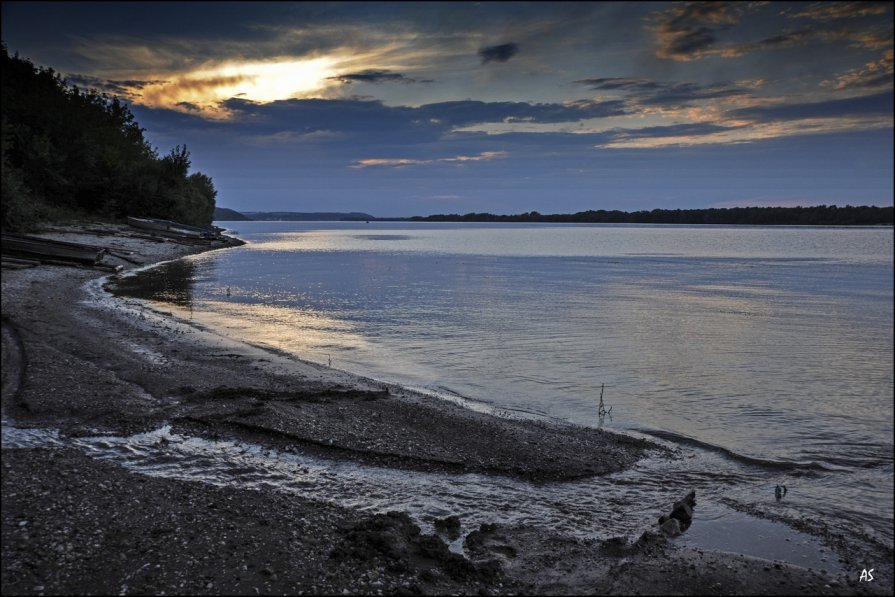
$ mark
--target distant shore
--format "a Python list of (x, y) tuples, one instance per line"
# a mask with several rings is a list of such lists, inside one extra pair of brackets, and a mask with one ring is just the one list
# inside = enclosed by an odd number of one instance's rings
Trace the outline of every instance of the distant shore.
[[(459, 520), (444, 519), (442, 535), (422, 535), (407, 514), (371, 515), (295, 496), (148, 476), (90, 458), (64, 438), (106, 433), (125, 435), (156, 429), (166, 422), (184, 434), (252, 442), (269, 448), (410, 471), (471, 472), (545, 484), (624, 470), (657, 445), (596, 429), (497, 418), (325, 367), (267, 353), (194, 328), (128, 300), (108, 298), (94, 282), (106, 272), (43, 265), (37, 268), (2, 272), (4, 426), (59, 429), (61, 441), (31, 448), (7, 446), (2, 451), (4, 594), (114, 593), (289, 594), (580, 594), (584, 593), (881, 594), (891, 592), (891, 578), (872, 585), (779, 563), (677, 547), (659, 534), (588, 542), (529, 528), (491, 525), (468, 529)], [(134, 252), (125, 270), (197, 252), (197, 248), (110, 235), (98, 240), (85, 229), (46, 231), (46, 237), (77, 242), (106, 243)], [(451, 535), (465, 536), (465, 557), (448, 550), (445, 541)]]
[(533, 223), (687, 225), (811, 226), (893, 226), (893, 207), (820, 205), (800, 207), (744, 207), (689, 209), (659, 209), (630, 212), (615, 210), (593, 210), (562, 214), (543, 214), (536, 211), (507, 215), (479, 212), (402, 217), (377, 217), (366, 213), (304, 212), (248, 212), (244, 214), (230, 209), (217, 208), (213, 219), (223, 221), (338, 221), (415, 222), (512, 223)]

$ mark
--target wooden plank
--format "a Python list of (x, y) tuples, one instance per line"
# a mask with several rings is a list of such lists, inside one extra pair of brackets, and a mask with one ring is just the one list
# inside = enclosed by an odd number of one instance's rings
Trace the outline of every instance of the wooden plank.
[(101, 261), (106, 250), (95, 247), (60, 241), (51, 241), (37, 237), (27, 237), (15, 235), (2, 235), (0, 242), (3, 253), (19, 254), (30, 258), (35, 256), (42, 260), (46, 258), (77, 262), (92, 265)]
[(162, 233), (167, 232), (167, 233), (198, 238), (213, 238), (219, 234), (211, 228), (203, 228), (184, 224), (168, 220), (153, 218), (142, 218), (129, 216), (127, 219), (129, 225), (143, 229), (147, 229)]
[(16, 270), (32, 268), (41, 264), (38, 262), (34, 264), (27, 264), (12, 262), (7, 259), (3, 259), (0, 263), (3, 269), (11, 269)]
[(40, 265), (40, 260), (25, 259), (17, 258), (3, 255), (2, 260), (3, 262), (16, 263), (16, 264), (34, 266)]

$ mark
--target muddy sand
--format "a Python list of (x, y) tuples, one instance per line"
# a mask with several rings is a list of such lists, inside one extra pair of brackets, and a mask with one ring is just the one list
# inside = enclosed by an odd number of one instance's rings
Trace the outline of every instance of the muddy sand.
[[(369, 514), (274, 491), (258, 491), (144, 475), (90, 457), (64, 439), (104, 433), (126, 435), (154, 430), (165, 424), (187, 435), (243, 440), (269, 448), (410, 471), (469, 472), (510, 477), (532, 483), (556, 483), (624, 470), (646, 454), (663, 450), (647, 441), (592, 428), (500, 418), (388, 385), (228, 340), (128, 299), (112, 298), (102, 287), (103, 271), (42, 265), (31, 269), (2, 271), (4, 426), (58, 430), (62, 440), (2, 449), (2, 589), (4, 594), (798, 594), (891, 593), (891, 578), (870, 584), (777, 562), (681, 547), (655, 533), (604, 541), (576, 539), (531, 528), (488, 525), (469, 530), (448, 517), (427, 536), (406, 513)], [(126, 227), (104, 226), (108, 233), (98, 237), (84, 228), (50, 228), (44, 236), (132, 251), (127, 260), (105, 257), (127, 270), (210, 248), (228, 250), (228, 242), (205, 248), (126, 237)], [(463, 555), (449, 551), (445, 541), (465, 535)]]

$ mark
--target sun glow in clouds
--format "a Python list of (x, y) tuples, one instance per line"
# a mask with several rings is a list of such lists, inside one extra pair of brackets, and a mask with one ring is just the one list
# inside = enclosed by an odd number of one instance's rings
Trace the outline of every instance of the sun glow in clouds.
[(317, 95), (326, 88), (336, 85), (330, 78), (337, 74), (334, 66), (338, 61), (330, 56), (312, 59), (271, 62), (224, 63), (212, 67), (194, 71), (147, 86), (135, 93), (141, 94), (140, 103), (148, 106), (183, 111), (199, 112), (211, 118), (227, 118), (230, 114), (218, 103), (234, 97), (260, 103)]

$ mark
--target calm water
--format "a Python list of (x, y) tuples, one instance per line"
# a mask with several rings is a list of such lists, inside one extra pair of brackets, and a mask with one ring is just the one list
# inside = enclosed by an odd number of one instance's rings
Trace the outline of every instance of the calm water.
[(845, 510), (844, 526), (891, 544), (893, 515), (893, 231), (880, 229), (363, 223), (240, 222), (231, 224), (248, 246), (196, 256), (143, 273), (127, 284), (129, 293), (179, 306), (181, 315), (210, 325), (231, 337), (273, 347), (307, 359), (521, 416), (545, 417), (595, 426), (601, 385), (612, 414), (605, 427), (649, 434), (695, 451), (692, 474), (681, 481), (751, 505), (764, 503), (777, 483), (787, 483), (793, 516), (818, 517)]

